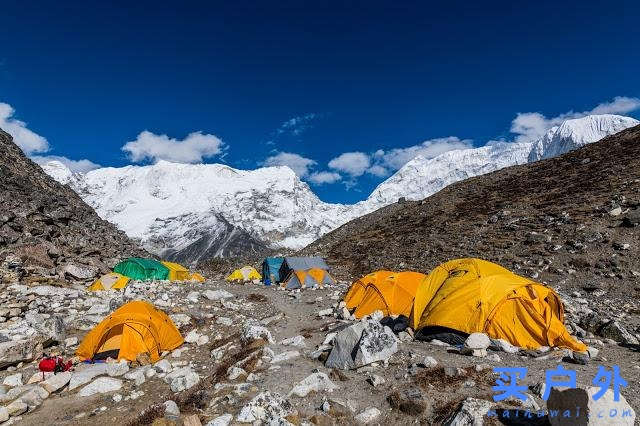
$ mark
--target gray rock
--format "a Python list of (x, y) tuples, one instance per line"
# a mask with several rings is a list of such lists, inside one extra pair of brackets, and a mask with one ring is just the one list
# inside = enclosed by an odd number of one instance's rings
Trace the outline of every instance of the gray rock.
[(381, 385), (385, 383), (385, 379), (383, 377), (373, 374), (371, 374), (367, 379), (368, 382), (374, 387), (380, 386)]
[(84, 397), (93, 395), (97, 393), (106, 393), (116, 391), (122, 388), (122, 380), (109, 377), (100, 377), (88, 385), (81, 389), (78, 395)]
[(318, 372), (311, 374), (294, 386), (289, 395), (290, 396), (292, 395), (300, 397), (306, 397), (309, 393), (314, 392), (326, 391), (331, 392), (340, 388), (333, 383), (325, 373)]
[(275, 344), (275, 341), (272, 336), (270, 331), (266, 327), (250, 322), (244, 324), (242, 334), (242, 339), (244, 342), (248, 342), (254, 339), (262, 338), (272, 344)]
[(233, 418), (233, 414), (224, 414), (213, 419), (206, 423), (204, 426), (228, 426), (231, 422)]
[(54, 393), (68, 384), (73, 374), (69, 371), (65, 372), (61, 372), (51, 376), (41, 383), (41, 386), (50, 393)]
[(165, 411), (164, 412), (164, 417), (174, 421), (179, 419), (181, 413), (179, 408), (175, 401), (170, 400), (168, 400), (164, 402)]
[(9, 413), (6, 407), (2, 406), (0, 406), (0, 424), (5, 422), (10, 418)]
[(484, 351), (486, 356), (486, 349), (491, 345), (491, 341), (487, 335), (483, 333), (472, 333), (466, 339), (462, 349), (462, 354), (470, 354), (477, 350)]
[(117, 362), (119, 363), (108, 364), (107, 371), (106, 371), (108, 375), (112, 377), (116, 377), (121, 376), (125, 374), (129, 371), (129, 366), (127, 362)]
[(11, 403), (5, 407), (9, 415), (9, 416), (13, 417), (18, 416), (24, 413), (28, 410), (28, 405), (22, 401), (20, 400), (16, 400)]
[[(580, 386), (576, 389), (552, 387), (547, 404), (549, 412), (549, 422), (554, 426), (574, 425), (601, 426), (613, 424), (618, 425), (634, 425), (636, 413), (621, 394), (618, 402), (614, 402), (614, 392), (609, 388), (599, 400), (594, 400), (593, 396), (600, 388)], [(572, 413), (572, 418), (566, 418), (561, 415), (567, 409)], [(557, 410), (559, 414), (554, 416), (552, 411)], [(576, 407), (580, 407), (579, 416), (577, 411)], [(615, 416), (610, 415), (615, 413)]]
[(369, 424), (375, 422), (379, 418), (381, 414), (380, 410), (374, 407), (369, 407), (354, 417), (355, 421), (359, 424)]
[(496, 339), (490, 338), (491, 344), (489, 348), (493, 350), (500, 351), (513, 354), (518, 353), (520, 349), (507, 341), (503, 339)]
[(339, 332), (335, 337), (333, 341), (334, 345), (330, 353), (326, 362), (326, 366), (331, 368), (346, 369), (353, 369), (379, 361), (387, 361), (398, 349), (398, 340), (391, 330), (378, 322), (373, 320), (367, 320), (358, 322), (347, 327)]
[(22, 373), (15, 373), (17, 374), (10, 375), (4, 378), (2, 384), (6, 386), (11, 387), (21, 386), (23, 385), (22, 378)]
[(484, 423), (484, 417), (492, 406), (492, 403), (488, 401), (469, 397), (462, 401), (458, 407), (443, 423), (444, 426), (482, 426)]
[(105, 363), (99, 364), (91, 364), (80, 367), (73, 373), (70, 379), (69, 384), (69, 390), (73, 390), (83, 385), (88, 383), (96, 377), (102, 375), (106, 375), (109, 367), (109, 365)]
[(293, 414), (297, 414), (297, 412), (293, 407), (290, 402), (278, 394), (266, 391), (257, 395), (247, 404), (243, 406), (236, 418), (236, 421), (241, 423), (266, 422), (281, 419)]
[(234, 298), (235, 296), (231, 293), (224, 290), (208, 290), (203, 293), (206, 298), (212, 301), (222, 300), (223, 299)]
[(154, 368), (159, 372), (168, 373), (172, 371), (172, 367), (171, 363), (167, 360), (166, 359), (162, 359), (154, 364)]
[(598, 334), (603, 337), (612, 339), (619, 343), (629, 344), (636, 345), (640, 344), (637, 338), (627, 331), (626, 328), (616, 321), (610, 321), (600, 327)]
[(33, 360), (35, 356), (42, 352), (42, 346), (37, 339), (30, 339), (28, 340), (20, 340), (0, 342), (0, 369), (3, 369), (9, 366), (23, 362), (29, 362)]

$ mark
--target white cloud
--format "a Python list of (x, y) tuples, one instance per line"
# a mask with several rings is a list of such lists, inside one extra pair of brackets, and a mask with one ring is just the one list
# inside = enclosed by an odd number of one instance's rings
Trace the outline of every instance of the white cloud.
[(34, 153), (39, 153), (49, 151), (49, 145), (47, 139), (26, 128), (26, 123), (12, 117), (16, 111), (8, 104), (0, 102), (0, 128), (11, 135), (14, 141), (23, 151), (26, 155), (30, 155)]
[(580, 118), (592, 114), (625, 114), (640, 108), (640, 99), (636, 98), (624, 97), (617, 96), (612, 101), (602, 103), (590, 110), (581, 112), (570, 111), (554, 117), (548, 118), (542, 114), (537, 112), (518, 113), (512, 123), (510, 131), (519, 136), (515, 137), (517, 142), (525, 142), (534, 140), (540, 138), (551, 128), (560, 124), (564, 121), (569, 119)]
[(147, 160), (155, 161), (162, 160), (181, 163), (197, 163), (202, 162), (204, 158), (209, 158), (223, 153), (226, 146), (219, 138), (214, 135), (197, 132), (190, 133), (187, 137), (182, 140), (171, 138), (166, 135), (157, 135), (148, 131), (143, 131), (138, 136), (136, 140), (127, 142), (121, 149), (127, 153), (132, 162), (139, 162)]
[(287, 132), (289, 132), (297, 136), (301, 134), (305, 131), (313, 127), (312, 122), (314, 120), (318, 117), (318, 114), (313, 113), (309, 113), (301, 116), (294, 117), (286, 121), (278, 128), (277, 133), (280, 134)]
[(371, 166), (366, 172), (370, 174), (379, 177), (385, 177), (389, 175), (389, 169), (388, 171), (385, 167), (376, 164), (376, 165)]
[(269, 157), (261, 164), (265, 166), (288, 166), (295, 172), (298, 177), (303, 178), (307, 177), (310, 172), (310, 168), (316, 164), (316, 161), (302, 156), (298, 154), (286, 152), (279, 152), (278, 154)]
[[(373, 155), (376, 165), (386, 169), (394, 171), (399, 169), (414, 158), (419, 155), (429, 159), (452, 150), (472, 148), (472, 140), (468, 139), (461, 139), (457, 137), (451, 136), (450, 137), (438, 138), (427, 140), (420, 144), (404, 148), (396, 148), (386, 151), (380, 150), (376, 151)], [(381, 174), (371, 173), (379, 176)]]
[(368, 154), (361, 152), (346, 152), (328, 162), (328, 166), (332, 169), (343, 172), (353, 177), (357, 177), (363, 175), (371, 165), (371, 160)]
[(341, 180), (342, 176), (338, 173), (326, 171), (319, 172), (315, 172), (310, 175), (308, 179), (311, 183), (318, 185), (327, 184), (331, 184)]
[(31, 156), (30, 158), (35, 162), (41, 165), (43, 165), (50, 161), (58, 161), (67, 166), (72, 172), (83, 173), (102, 167), (100, 165), (86, 159), (77, 160), (73, 160), (63, 156), (58, 156), (52, 155), (50, 156)]

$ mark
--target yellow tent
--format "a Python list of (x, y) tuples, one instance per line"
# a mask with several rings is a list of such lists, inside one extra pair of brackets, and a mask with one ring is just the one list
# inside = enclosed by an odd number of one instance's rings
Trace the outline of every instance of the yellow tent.
[(105, 359), (109, 357), (116, 359), (125, 359), (133, 362), (140, 353), (148, 353), (152, 362), (156, 362), (163, 351), (170, 351), (182, 345), (183, 339), (171, 319), (164, 312), (157, 310), (152, 304), (142, 301), (133, 301), (124, 305), (105, 318), (86, 335), (76, 351), (76, 355), (84, 359)]
[(195, 272), (191, 275), (190, 279), (193, 281), (204, 282), (205, 280), (205, 278), (200, 274), (196, 272)]
[(241, 268), (235, 270), (228, 276), (226, 278), (227, 281), (243, 281), (261, 280), (261, 276), (256, 269), (248, 265)]
[(127, 285), (130, 280), (130, 278), (114, 272), (112, 272), (102, 276), (91, 285), (88, 289), (90, 291), (96, 291), (114, 289), (123, 289)]
[(493, 338), (501, 338), (517, 346), (535, 350), (541, 346), (565, 347), (578, 351), (586, 351), (586, 346), (571, 337), (564, 325), (564, 308), (557, 294), (551, 289), (533, 281), (517, 275), (498, 265), (479, 259), (468, 258), (453, 260), (442, 264), (433, 270), (418, 288), (411, 314), (410, 325), (417, 331), (427, 327), (443, 327), (467, 333), (482, 332)]
[(383, 281), (395, 272), (384, 270), (379, 270), (366, 275), (355, 281), (350, 287), (343, 300), (345, 301), (347, 309), (351, 310), (357, 307), (363, 299), (367, 285), (372, 284), (376, 284)]
[(367, 285), (361, 300), (357, 305), (354, 314), (356, 318), (361, 318), (378, 310), (382, 311), (385, 316), (396, 315), (403, 315), (408, 317), (410, 315), (417, 289), (426, 276), (422, 273), (407, 271), (409, 272), (400, 272), (389, 275), (384, 280), (378, 280)]
[(181, 265), (177, 263), (165, 261), (161, 261), (162, 264), (169, 269), (169, 275), (168, 279), (171, 281), (187, 281), (191, 279), (191, 275), (188, 269)]

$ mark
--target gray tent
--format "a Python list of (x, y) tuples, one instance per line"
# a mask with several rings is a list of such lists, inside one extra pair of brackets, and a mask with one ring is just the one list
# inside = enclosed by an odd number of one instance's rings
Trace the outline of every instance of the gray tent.
[(314, 268), (322, 269), (328, 271), (329, 268), (325, 261), (320, 257), (285, 257), (283, 262), (280, 267), (279, 274), (280, 279), (284, 279), (289, 276), (292, 271), (299, 270), (307, 271), (308, 270)]

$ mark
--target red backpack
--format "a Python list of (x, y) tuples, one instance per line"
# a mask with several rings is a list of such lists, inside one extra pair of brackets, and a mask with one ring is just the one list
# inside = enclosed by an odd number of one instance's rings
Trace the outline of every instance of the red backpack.
[(44, 379), (44, 372), (52, 372), (56, 373), (60, 372), (67, 371), (72, 367), (72, 360), (65, 363), (62, 357), (57, 357), (45, 356), (40, 362), (38, 367), (43, 374), (43, 381)]

